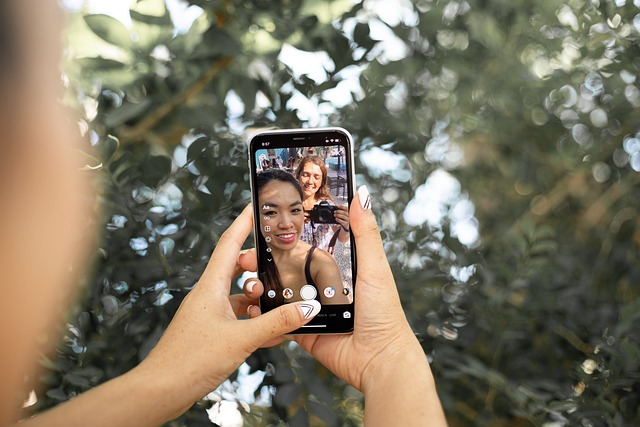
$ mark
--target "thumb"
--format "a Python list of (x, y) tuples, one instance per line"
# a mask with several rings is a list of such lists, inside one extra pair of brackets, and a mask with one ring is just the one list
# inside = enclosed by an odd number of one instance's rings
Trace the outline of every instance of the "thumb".
[(376, 273), (370, 277), (384, 277), (383, 274), (391, 274), (378, 227), (375, 217), (371, 209), (371, 198), (366, 186), (361, 186), (358, 190), (350, 209), (350, 225), (355, 239), (357, 255), (358, 276), (360, 277), (360, 272)]
[(249, 324), (250, 332), (255, 340), (256, 347), (260, 346), (265, 343), (273, 339), (289, 333), (301, 327), (307, 323), (320, 312), (321, 306), (320, 301), (312, 300), (293, 303), (285, 304), (270, 311), (258, 317), (245, 321)]

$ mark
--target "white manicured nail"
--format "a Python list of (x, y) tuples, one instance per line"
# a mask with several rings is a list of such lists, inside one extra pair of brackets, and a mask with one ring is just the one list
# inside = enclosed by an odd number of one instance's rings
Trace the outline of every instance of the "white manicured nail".
[(305, 302), (298, 303), (298, 307), (301, 312), (303, 317), (306, 319), (312, 318), (320, 312), (321, 305), (318, 301), (314, 300), (304, 301)]
[(368, 190), (366, 186), (364, 185), (360, 187), (359, 187), (357, 191), (362, 208), (366, 210), (370, 210), (371, 208), (371, 198)]
[(245, 282), (245, 286), (244, 286), (246, 291), (251, 292), (253, 291), (253, 288), (256, 282), (255, 280), (247, 280), (249, 281)]

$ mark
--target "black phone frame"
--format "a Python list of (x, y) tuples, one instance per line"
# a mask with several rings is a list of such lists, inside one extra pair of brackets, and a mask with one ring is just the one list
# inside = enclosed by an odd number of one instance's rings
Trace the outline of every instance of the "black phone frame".
[[(297, 148), (331, 146), (344, 146), (346, 155), (347, 199), (350, 208), (354, 195), (355, 180), (353, 152), (353, 141), (349, 132), (341, 128), (309, 128), (307, 129), (290, 129), (263, 131), (251, 136), (248, 145), (248, 159), (250, 174), (252, 201), (254, 218), (254, 239), (257, 250), (259, 227), (258, 223), (255, 219), (260, 215), (257, 199), (257, 193), (253, 190), (257, 172), (256, 151), (266, 149)], [(340, 304), (322, 305), (321, 311), (306, 325), (292, 332), (291, 335), (304, 334), (344, 334), (353, 332), (355, 319), (355, 294), (357, 271), (355, 239), (350, 235), (351, 243), (352, 289), (354, 301), (350, 304)], [(256, 250), (257, 256), (260, 257), (262, 251)]]

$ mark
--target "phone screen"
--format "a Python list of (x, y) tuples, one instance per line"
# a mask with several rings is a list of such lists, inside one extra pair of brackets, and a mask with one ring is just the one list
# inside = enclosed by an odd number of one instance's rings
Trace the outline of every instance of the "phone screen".
[(354, 317), (353, 302), (356, 272), (354, 240), (350, 231), (348, 211), (354, 192), (352, 138), (346, 130), (338, 128), (265, 131), (252, 136), (249, 143), (249, 162), (251, 177), (255, 227), (254, 231), (258, 261), (258, 274), (264, 286), (264, 292), (261, 298), (261, 310), (265, 312), (286, 303), (315, 299), (321, 303), (322, 310), (310, 323), (291, 333), (347, 333), (353, 331)]

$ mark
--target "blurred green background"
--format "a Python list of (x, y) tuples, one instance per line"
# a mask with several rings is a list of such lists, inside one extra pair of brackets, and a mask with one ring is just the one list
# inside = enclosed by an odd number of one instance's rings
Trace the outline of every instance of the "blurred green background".
[[(136, 0), (120, 2), (66, 0), (60, 6), (68, 10), (63, 77), (69, 92), (64, 102), (82, 112), (79, 128), (96, 154), (87, 156), (87, 171), (100, 181), (101, 239), (95, 268), (64, 332), (66, 338), (55, 356), (41, 361), (46, 368), (36, 404), (26, 409), (29, 414), (48, 408), (134, 367), (156, 342), (188, 290), (196, 283), (220, 235), (249, 199), (245, 141), (252, 128), (342, 126), (354, 134), (358, 184), (368, 185), (407, 315), (430, 360), (451, 426), (640, 426), (640, 112), (640, 0), (419, 0), (324, 1)], [(331, 375), (293, 344), (257, 351), (229, 382), (168, 426), (235, 425), (349, 426), (362, 424), (363, 396)]]

